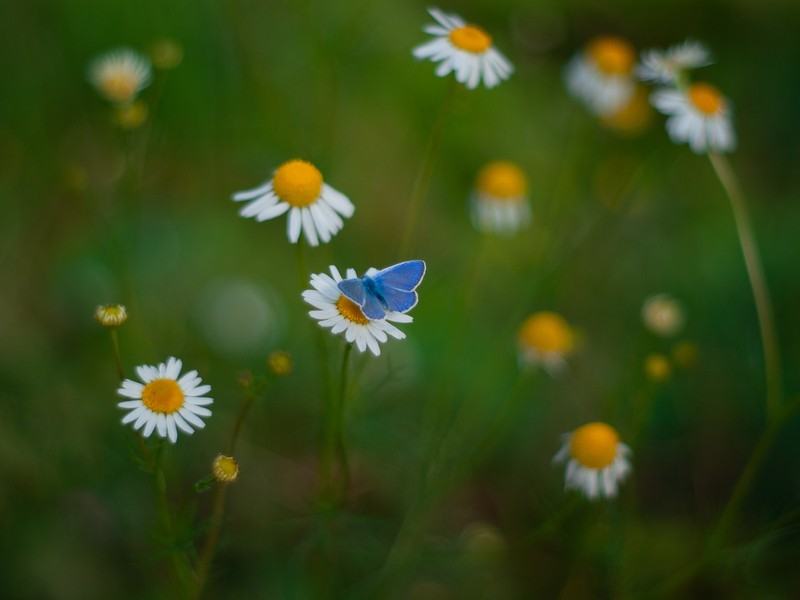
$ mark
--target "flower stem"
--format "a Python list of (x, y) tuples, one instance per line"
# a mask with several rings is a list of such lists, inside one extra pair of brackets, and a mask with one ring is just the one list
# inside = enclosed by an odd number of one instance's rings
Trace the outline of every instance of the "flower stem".
[(724, 155), (710, 152), (708, 156), (717, 175), (730, 200), (736, 224), (738, 235), (755, 301), (758, 316), (765, 363), (766, 379), (766, 405), (768, 419), (773, 420), (780, 410), (783, 401), (782, 382), (779, 348), (770, 296), (746, 204), (734, 172)]
[(452, 78), (440, 108), (437, 118), (435, 122), (426, 148), (422, 166), (415, 181), (409, 203), (406, 224), (400, 246), (399, 257), (408, 256), (412, 249), (413, 238), (421, 205), (429, 186), (437, 152), (448, 116), (451, 110), (457, 89), (459, 84)]
[(110, 333), (114, 357), (118, 376), (121, 381), (125, 379), (124, 369), (122, 363), (118, 335), (116, 327), (110, 329)]
[[(349, 485), (349, 464), (344, 436), (344, 429), (347, 385), (348, 381), (348, 364), (353, 345), (348, 343), (343, 352), (340, 377), (340, 384), (338, 392), (328, 404), (323, 444), (322, 467), (322, 489), (323, 497), (334, 504), (341, 502), (346, 496)], [(337, 488), (335, 480), (334, 467), (337, 461), (340, 471), (340, 480)]]

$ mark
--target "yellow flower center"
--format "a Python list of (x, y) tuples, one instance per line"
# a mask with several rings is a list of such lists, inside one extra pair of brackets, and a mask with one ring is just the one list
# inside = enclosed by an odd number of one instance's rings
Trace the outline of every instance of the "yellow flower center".
[(360, 306), (355, 303), (345, 296), (343, 295), (336, 301), (337, 310), (344, 318), (353, 323), (361, 325), (367, 325), (370, 321), (364, 314)]
[(109, 100), (119, 103), (125, 103), (131, 100), (138, 90), (140, 82), (138, 78), (126, 73), (117, 73), (102, 80), (99, 85), (102, 92)]
[(602, 422), (593, 422), (580, 427), (574, 431), (570, 439), (570, 452), (572, 457), (583, 466), (592, 469), (603, 469), (612, 463), (616, 457), (619, 440), (619, 436), (615, 429)]
[(212, 471), (216, 479), (224, 483), (231, 483), (237, 480), (239, 472), (239, 467), (238, 462), (232, 457), (219, 454), (212, 463)]
[(282, 200), (294, 207), (304, 207), (314, 203), (319, 197), (322, 189), (323, 181), (322, 174), (314, 165), (302, 160), (295, 159), (282, 164), (275, 172), (272, 183), (275, 194)]
[(712, 115), (717, 114), (724, 104), (724, 100), (718, 90), (713, 86), (703, 82), (690, 85), (688, 91), (689, 98), (693, 105), (702, 113), (706, 115)]
[(145, 386), (142, 393), (142, 400), (145, 406), (154, 412), (166, 414), (171, 414), (179, 410), (183, 405), (185, 397), (180, 387), (176, 381), (171, 379), (155, 379)]
[(587, 54), (594, 62), (599, 70), (607, 75), (620, 75), (629, 74), (633, 69), (635, 62), (635, 52), (632, 46), (626, 41), (616, 37), (602, 37), (594, 40), (587, 46)]
[(543, 311), (530, 316), (522, 325), (519, 332), (519, 338), (522, 343), (527, 346), (543, 352), (569, 353), (572, 349), (574, 344), (574, 337), (571, 329), (567, 322), (559, 315), (553, 312)]
[(515, 163), (504, 161), (495, 161), (484, 166), (479, 173), (476, 186), (479, 191), (486, 195), (505, 200), (523, 197), (527, 192), (528, 183), (525, 175)]
[(477, 54), (486, 51), (492, 44), (492, 37), (480, 27), (473, 25), (467, 25), (453, 30), (449, 34), (449, 39), (454, 46), (465, 51)]

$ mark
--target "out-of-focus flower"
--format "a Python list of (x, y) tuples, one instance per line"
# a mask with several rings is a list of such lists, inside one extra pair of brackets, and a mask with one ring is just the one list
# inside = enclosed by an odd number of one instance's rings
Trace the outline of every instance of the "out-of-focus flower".
[(731, 120), (732, 111), (728, 100), (712, 85), (702, 82), (690, 84), (686, 89), (663, 88), (656, 91), (651, 95), (651, 102), (659, 111), (668, 116), (666, 123), (666, 129), (672, 141), (676, 143), (688, 143), (693, 151), (698, 154), (710, 151), (729, 152), (736, 148), (736, 137)]
[(651, 354), (645, 357), (644, 364), (644, 371), (647, 378), (656, 383), (661, 383), (669, 379), (672, 373), (672, 368), (668, 358), (662, 354)]
[(153, 64), (157, 69), (168, 70), (172, 69), (178, 66), (183, 58), (183, 49), (179, 43), (174, 40), (167, 38), (163, 38), (153, 42), (150, 48), (150, 53)]
[(177, 440), (177, 428), (188, 434), (206, 426), (200, 417), (209, 417), (212, 413), (206, 406), (213, 403), (212, 399), (205, 396), (212, 388), (208, 385), (199, 385), (203, 382), (195, 370), (188, 372), (179, 378), (182, 367), (182, 361), (171, 356), (167, 361), (156, 366), (141, 365), (135, 369), (143, 384), (126, 378), (117, 392), (121, 396), (133, 399), (118, 403), (118, 407), (130, 411), (122, 419), (123, 425), (132, 422), (135, 430), (142, 429), (142, 436), (149, 437), (155, 429), (161, 438), (168, 438), (174, 444)]
[(502, 234), (512, 234), (528, 225), (531, 214), (528, 197), (528, 180), (521, 168), (515, 163), (506, 161), (496, 161), (486, 164), (480, 171), (470, 198), (472, 219), (475, 227), (481, 231)]
[(708, 65), (712, 63), (709, 50), (699, 42), (687, 40), (682, 43), (671, 47), (665, 50), (658, 50), (654, 49), (643, 51), (641, 55), (641, 63), (635, 67), (635, 74), (643, 81), (660, 84), (667, 84), (676, 85), (682, 82), (688, 70)]
[(575, 343), (575, 335), (571, 327), (563, 317), (556, 313), (548, 311), (541, 311), (532, 315), (525, 320), (518, 331), (518, 345), (520, 361), (525, 364), (543, 366), (551, 375), (555, 375), (562, 371), (566, 365), (566, 358), (573, 351)]
[[(376, 356), (380, 356), (380, 345), (386, 342), (389, 336), (399, 339), (405, 339), (405, 334), (389, 322), (407, 323), (413, 321), (412, 317), (401, 312), (387, 311), (384, 319), (370, 319), (365, 315), (360, 306), (342, 294), (337, 284), (343, 279), (336, 267), (330, 266), (331, 277), (324, 273), (312, 274), (310, 282), (313, 288), (302, 293), (303, 299), (317, 309), (308, 312), (310, 316), (319, 322), (320, 326), (331, 329), (332, 334), (343, 334), (347, 342), (356, 344), (359, 351), (363, 353), (368, 349)], [(356, 278), (356, 271), (351, 268), (346, 271), (346, 279)], [(371, 269), (366, 273), (371, 276), (378, 271)]]
[(87, 75), (89, 80), (103, 97), (116, 104), (127, 104), (133, 102), (140, 91), (150, 84), (152, 72), (149, 60), (130, 48), (120, 48), (108, 52), (94, 59), (89, 65)]
[(619, 435), (613, 427), (601, 422), (593, 422), (582, 426), (571, 433), (564, 435), (563, 445), (553, 459), (554, 463), (567, 462), (565, 477), (565, 489), (577, 489), (591, 500), (603, 497), (612, 498), (616, 496), (618, 486), (632, 470), (628, 457), (631, 452), (629, 447), (620, 441)]
[(239, 465), (235, 458), (219, 454), (214, 460), (212, 464), (212, 473), (217, 481), (227, 484), (235, 482), (238, 478), (239, 472)]
[(321, 172), (311, 163), (297, 159), (282, 164), (270, 179), (261, 186), (252, 190), (237, 193), (232, 197), (236, 201), (249, 201), (238, 213), (245, 218), (253, 217), (260, 222), (274, 218), (288, 212), (287, 234), (290, 241), (296, 244), (302, 231), (311, 247), (319, 245), (320, 241), (327, 243), (343, 226), (342, 217), (350, 217), (354, 212), (354, 206), (347, 197), (324, 182)]
[(101, 305), (96, 308), (95, 315), (96, 321), (105, 327), (117, 327), (122, 324), (127, 320), (127, 313), (125, 305)]
[(576, 54), (567, 65), (565, 72), (565, 80), (569, 93), (585, 103), (591, 111), (601, 116), (609, 116), (623, 109), (630, 101), (637, 86), (632, 76), (636, 58), (634, 49), (628, 42), (618, 37), (605, 36), (593, 39), (582, 51)]
[(146, 121), (148, 114), (148, 109), (146, 104), (142, 100), (137, 100), (132, 103), (116, 107), (114, 114), (114, 120), (122, 129), (135, 129), (139, 127)]
[(601, 121), (605, 126), (626, 134), (635, 134), (641, 132), (650, 124), (655, 113), (648, 101), (648, 93), (643, 85), (638, 85), (636, 88), (629, 101), (620, 109), (610, 114), (601, 116)]
[(433, 62), (439, 63), (436, 69), (436, 75), (443, 78), (453, 71), (457, 81), (463, 84), (469, 89), (475, 89), (481, 81), (488, 88), (493, 88), (503, 80), (508, 79), (513, 71), (513, 66), (493, 45), (492, 38), (486, 31), (476, 25), (468, 24), (458, 15), (445, 13), (432, 7), (429, 12), (438, 24), (425, 26), (423, 30), (435, 38), (413, 49), (413, 56), (418, 59), (429, 59)]
[(681, 303), (668, 294), (659, 294), (648, 297), (645, 301), (642, 307), (642, 317), (645, 327), (651, 332), (664, 337), (669, 337), (678, 333), (684, 325), (685, 321), (685, 312)]
[(290, 374), (293, 369), (293, 361), (291, 356), (288, 352), (282, 351), (274, 351), (268, 356), (267, 361), (268, 366), (271, 372), (279, 376), (284, 376)]

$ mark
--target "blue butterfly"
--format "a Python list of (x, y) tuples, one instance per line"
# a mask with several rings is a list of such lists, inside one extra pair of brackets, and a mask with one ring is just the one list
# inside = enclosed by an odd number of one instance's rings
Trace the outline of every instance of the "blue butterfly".
[(415, 306), (418, 301), (418, 296), (415, 290), (420, 283), (426, 271), (426, 263), (421, 260), (411, 260), (388, 267), (371, 276), (365, 274), (361, 279), (355, 278), (342, 280), (338, 284), (339, 290), (348, 298), (360, 306), (365, 316), (371, 319), (383, 319), (388, 311), (406, 312)]

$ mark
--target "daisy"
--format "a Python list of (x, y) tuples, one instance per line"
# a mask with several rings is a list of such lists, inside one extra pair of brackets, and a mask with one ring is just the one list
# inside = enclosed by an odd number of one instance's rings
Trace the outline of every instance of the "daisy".
[(413, 49), (413, 56), (418, 59), (428, 59), (439, 64), (436, 70), (436, 76), (443, 77), (454, 71), (456, 80), (470, 89), (475, 89), (481, 81), (489, 90), (504, 80), (508, 79), (513, 71), (513, 65), (492, 45), (492, 37), (480, 27), (467, 23), (458, 15), (445, 13), (432, 7), (428, 11), (438, 24), (425, 26), (423, 30), (435, 38)]
[(120, 48), (108, 52), (94, 59), (89, 65), (87, 72), (88, 80), (93, 84), (100, 94), (113, 103), (124, 105), (132, 102), (140, 91), (149, 85), (152, 75), (151, 65), (148, 59), (129, 48)]
[(249, 201), (238, 213), (245, 218), (253, 217), (260, 222), (274, 218), (288, 212), (287, 232), (289, 240), (296, 244), (302, 230), (310, 246), (318, 246), (320, 241), (327, 243), (343, 226), (342, 217), (351, 217), (354, 212), (354, 206), (347, 197), (324, 182), (321, 172), (311, 163), (297, 159), (283, 163), (274, 173), (272, 178), (259, 187), (252, 190), (237, 193), (232, 197), (236, 201)]
[(622, 482), (632, 470), (628, 457), (631, 452), (630, 448), (620, 441), (617, 431), (606, 423), (594, 422), (582, 426), (571, 433), (563, 435), (564, 443), (553, 459), (554, 464), (568, 461), (565, 476), (565, 489), (576, 489), (581, 491), (591, 500), (604, 496), (610, 498), (616, 496), (618, 483)]
[(100, 305), (96, 308), (95, 315), (96, 321), (105, 327), (114, 328), (126, 322), (127, 318), (127, 311), (125, 305)]
[(552, 375), (556, 375), (565, 369), (567, 356), (573, 351), (575, 343), (575, 336), (571, 327), (564, 318), (554, 312), (542, 311), (529, 316), (523, 323), (518, 332), (518, 345), (520, 362), (527, 365), (542, 366)]
[(736, 138), (731, 121), (731, 110), (728, 100), (712, 85), (699, 81), (681, 89), (665, 88), (658, 90), (651, 95), (651, 103), (662, 113), (668, 115), (666, 126), (670, 138), (676, 143), (687, 142), (696, 154), (711, 151), (728, 152), (736, 148)]
[(668, 294), (657, 294), (647, 298), (643, 304), (641, 314), (644, 325), (651, 332), (664, 337), (671, 337), (678, 333), (683, 327), (686, 317), (682, 304)]
[(635, 82), (632, 76), (635, 63), (635, 52), (632, 46), (626, 41), (616, 37), (607, 36), (594, 39), (568, 63), (565, 72), (565, 81), (569, 92), (582, 101), (595, 113), (601, 116), (608, 116), (625, 107), (635, 92)]
[(479, 172), (475, 187), (470, 198), (472, 220), (475, 227), (481, 231), (502, 234), (512, 234), (528, 225), (531, 214), (528, 198), (528, 183), (527, 178), (519, 166), (514, 163), (505, 161), (495, 161), (487, 164)]
[(712, 63), (709, 50), (699, 42), (687, 40), (681, 44), (674, 46), (662, 51), (653, 49), (642, 52), (640, 64), (636, 66), (635, 73), (641, 80), (653, 83), (666, 84), (678, 84), (687, 70), (708, 65)]
[(206, 426), (200, 417), (208, 417), (213, 413), (204, 406), (214, 403), (212, 399), (204, 396), (212, 389), (209, 385), (200, 385), (202, 381), (195, 370), (189, 371), (178, 379), (182, 366), (182, 361), (171, 356), (167, 361), (156, 366), (141, 365), (135, 369), (143, 384), (126, 378), (117, 392), (121, 396), (133, 399), (118, 403), (119, 408), (131, 411), (122, 418), (123, 425), (132, 422), (135, 430), (143, 428), (142, 435), (148, 438), (155, 429), (162, 438), (168, 437), (173, 444), (177, 439), (177, 427), (188, 434)]
[[(330, 266), (331, 277), (325, 273), (312, 274), (310, 282), (314, 289), (303, 291), (302, 296), (305, 301), (317, 309), (309, 311), (310, 316), (319, 321), (320, 326), (331, 329), (332, 333), (337, 334), (343, 333), (347, 342), (354, 343), (362, 354), (367, 348), (376, 356), (380, 356), (380, 344), (385, 343), (389, 336), (399, 339), (405, 339), (405, 334), (387, 321), (402, 323), (412, 322), (413, 318), (406, 314), (388, 310), (384, 319), (370, 319), (365, 316), (360, 306), (342, 294), (337, 285), (343, 279), (336, 267)], [(345, 279), (357, 277), (355, 269), (347, 269)], [(375, 275), (377, 269), (369, 269), (366, 275)]]

